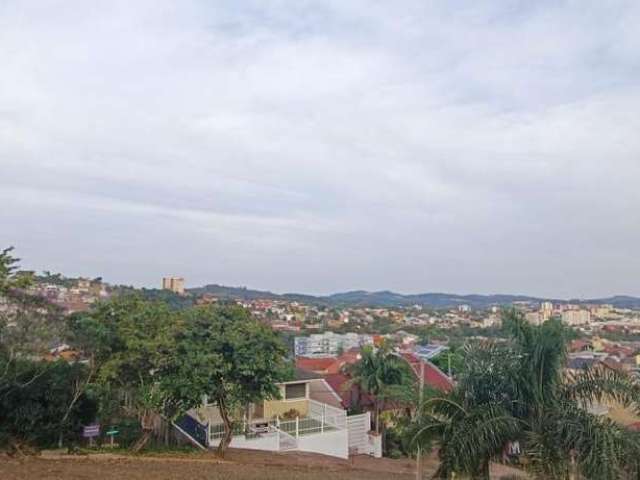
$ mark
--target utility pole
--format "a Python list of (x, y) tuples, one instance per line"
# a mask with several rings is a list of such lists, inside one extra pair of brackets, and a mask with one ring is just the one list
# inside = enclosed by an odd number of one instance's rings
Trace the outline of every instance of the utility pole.
[[(419, 359), (420, 363), (419, 388), (419, 401), (417, 415), (418, 421), (421, 417), (421, 414), (423, 401), (424, 383), (424, 361), (421, 359)], [(422, 480), (422, 459), (421, 448), (419, 444), (418, 444), (416, 456), (416, 480)]]

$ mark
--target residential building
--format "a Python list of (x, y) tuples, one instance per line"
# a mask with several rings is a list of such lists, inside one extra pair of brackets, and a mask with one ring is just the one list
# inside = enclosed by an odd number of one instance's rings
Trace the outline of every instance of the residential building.
[(185, 292), (184, 283), (184, 278), (180, 277), (164, 277), (162, 280), (162, 288), (165, 290), (169, 290), (182, 296)]
[(356, 348), (357, 349), (367, 345), (373, 345), (373, 338), (371, 335), (354, 333), (338, 334), (331, 332), (326, 332), (322, 334), (315, 334), (303, 337), (296, 337), (294, 341), (294, 350), (296, 356), (312, 357), (325, 357), (336, 356), (343, 352)]
[(550, 319), (553, 314), (553, 303), (546, 301), (541, 303), (539, 312), (541, 319), (542, 323), (543, 322), (547, 320)]
[(567, 325), (572, 326), (585, 325), (591, 323), (591, 313), (587, 310), (579, 309), (575, 310), (573, 309), (562, 311), (562, 322)]
[[(287, 451), (298, 451), (318, 453), (345, 459), (351, 454), (365, 454), (381, 456), (381, 436), (370, 435), (371, 419), (370, 413), (348, 416), (346, 410), (341, 407), (341, 399), (321, 376), (296, 368), (295, 378), (288, 382), (279, 383), (281, 400), (267, 400), (250, 405), (238, 413), (235, 422), (238, 427), (230, 443), (230, 447), (278, 452)], [(191, 410), (175, 424), (176, 428), (194, 443), (202, 448), (216, 448), (224, 434), (224, 425), (217, 406), (206, 402), (201, 408)]]

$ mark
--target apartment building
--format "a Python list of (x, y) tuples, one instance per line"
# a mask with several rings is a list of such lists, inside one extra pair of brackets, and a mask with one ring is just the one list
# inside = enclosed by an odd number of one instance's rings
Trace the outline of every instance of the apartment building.
[(570, 309), (562, 312), (562, 322), (569, 326), (585, 325), (591, 323), (591, 314), (588, 310), (580, 309)]
[(353, 348), (360, 348), (366, 345), (373, 345), (373, 336), (364, 334), (350, 333), (342, 334), (338, 334), (331, 332), (324, 333), (301, 337), (296, 337), (294, 341), (295, 352), (296, 356), (313, 357), (322, 357), (335, 356), (342, 352), (347, 351)]
[(173, 292), (181, 295), (185, 293), (184, 282), (184, 278), (180, 277), (164, 277), (162, 280), (162, 289), (169, 290)]

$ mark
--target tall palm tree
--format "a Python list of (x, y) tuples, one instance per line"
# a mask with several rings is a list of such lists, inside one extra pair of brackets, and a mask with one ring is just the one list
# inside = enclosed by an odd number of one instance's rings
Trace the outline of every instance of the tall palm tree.
[(624, 429), (608, 419), (589, 413), (588, 408), (595, 402), (614, 400), (627, 406), (640, 404), (640, 388), (635, 380), (625, 374), (605, 368), (598, 368), (571, 375), (565, 373), (567, 331), (558, 320), (550, 320), (537, 327), (527, 323), (517, 311), (509, 310), (503, 314), (503, 324), (508, 341), (487, 342), (466, 347), (466, 362), (456, 387), (449, 395), (428, 399), (422, 407), (423, 412), (414, 426), (412, 436), (414, 442), (424, 447), (438, 445), (441, 464), (437, 474), (438, 478), (449, 478), (455, 472), (475, 478), (489, 478), (489, 461), (500, 454), (509, 441), (520, 441), (529, 468), (536, 477), (559, 479), (578, 478), (613, 480), (637, 474), (640, 443), (637, 435)]
[(374, 419), (376, 432), (380, 433), (380, 412), (386, 400), (393, 399), (397, 390), (409, 384), (411, 380), (411, 374), (407, 363), (401, 358), (394, 354), (386, 344), (376, 349), (369, 347), (363, 347), (361, 354), (361, 359), (349, 367), (348, 372), (351, 377), (351, 384), (357, 385), (362, 391), (367, 393), (371, 396), (374, 403)]

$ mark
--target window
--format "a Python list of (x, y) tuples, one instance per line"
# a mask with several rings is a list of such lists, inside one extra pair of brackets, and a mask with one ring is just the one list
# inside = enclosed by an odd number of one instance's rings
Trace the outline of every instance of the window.
[(306, 398), (306, 383), (296, 383), (294, 384), (289, 384), (285, 385), (285, 400), (302, 399)]

